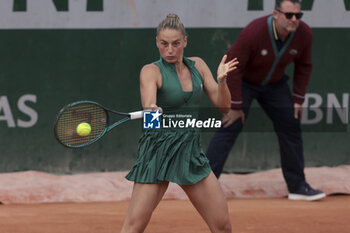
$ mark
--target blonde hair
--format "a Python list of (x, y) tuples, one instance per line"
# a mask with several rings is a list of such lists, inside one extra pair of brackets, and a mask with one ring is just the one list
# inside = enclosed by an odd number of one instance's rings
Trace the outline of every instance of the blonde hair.
[(165, 29), (171, 29), (180, 31), (184, 36), (186, 36), (186, 32), (183, 24), (180, 19), (178, 15), (174, 14), (168, 14), (164, 20), (158, 25), (157, 30), (157, 37), (161, 31)]

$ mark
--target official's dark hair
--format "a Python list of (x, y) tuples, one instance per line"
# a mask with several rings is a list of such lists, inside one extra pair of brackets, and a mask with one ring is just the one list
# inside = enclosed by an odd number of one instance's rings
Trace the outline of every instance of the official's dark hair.
[(294, 4), (298, 3), (299, 4), (300, 4), (300, 0), (276, 0), (275, 7), (276, 11), (277, 10), (281, 8), (281, 4), (285, 1), (289, 1), (293, 3)]
[(165, 29), (172, 29), (180, 31), (184, 36), (186, 36), (186, 32), (183, 24), (180, 19), (178, 15), (174, 14), (168, 14), (166, 18), (158, 25), (157, 30), (157, 34), (158, 36), (159, 32)]

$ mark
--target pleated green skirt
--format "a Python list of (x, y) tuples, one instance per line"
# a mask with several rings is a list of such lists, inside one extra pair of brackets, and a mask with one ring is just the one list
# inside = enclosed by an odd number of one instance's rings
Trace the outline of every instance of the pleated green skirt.
[(164, 130), (148, 130), (144, 132), (139, 141), (139, 144), (136, 161), (133, 167), (126, 177), (128, 180), (143, 183), (160, 183), (163, 181), (168, 181), (176, 183), (180, 185), (188, 185), (196, 183), (208, 176), (211, 171), (208, 159), (204, 154), (201, 148), (200, 141), (200, 135), (198, 131), (194, 130)]

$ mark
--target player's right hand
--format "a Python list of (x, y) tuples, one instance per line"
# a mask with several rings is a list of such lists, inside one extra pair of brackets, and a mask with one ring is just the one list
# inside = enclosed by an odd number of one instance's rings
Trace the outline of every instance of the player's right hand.
[(222, 123), (224, 128), (226, 128), (230, 126), (236, 121), (239, 119), (241, 120), (242, 124), (244, 124), (245, 120), (245, 116), (243, 111), (242, 110), (238, 110), (230, 109), (228, 113), (224, 114), (223, 118), (222, 119)]

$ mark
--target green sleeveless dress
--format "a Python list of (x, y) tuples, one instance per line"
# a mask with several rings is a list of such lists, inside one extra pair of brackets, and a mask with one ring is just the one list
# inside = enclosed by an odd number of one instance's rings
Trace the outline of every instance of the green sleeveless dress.
[[(209, 163), (201, 148), (199, 130), (194, 128), (163, 128), (161, 129), (155, 129), (145, 130), (140, 139), (137, 154), (136, 161), (133, 167), (126, 177), (128, 180), (143, 183), (160, 183), (163, 181), (168, 181), (176, 183), (180, 185), (188, 185), (196, 183), (208, 176), (211, 171)], [(203, 80), (201, 75), (194, 65), (195, 62), (185, 57), (182, 59), (191, 72), (193, 88), (192, 92), (184, 92), (176, 72), (175, 65), (168, 63), (162, 58), (154, 63), (159, 67), (162, 77), (162, 86), (157, 92), (157, 105), (163, 108), (163, 116), (176, 114), (189, 115), (196, 117), (202, 93), (202, 84)]]

